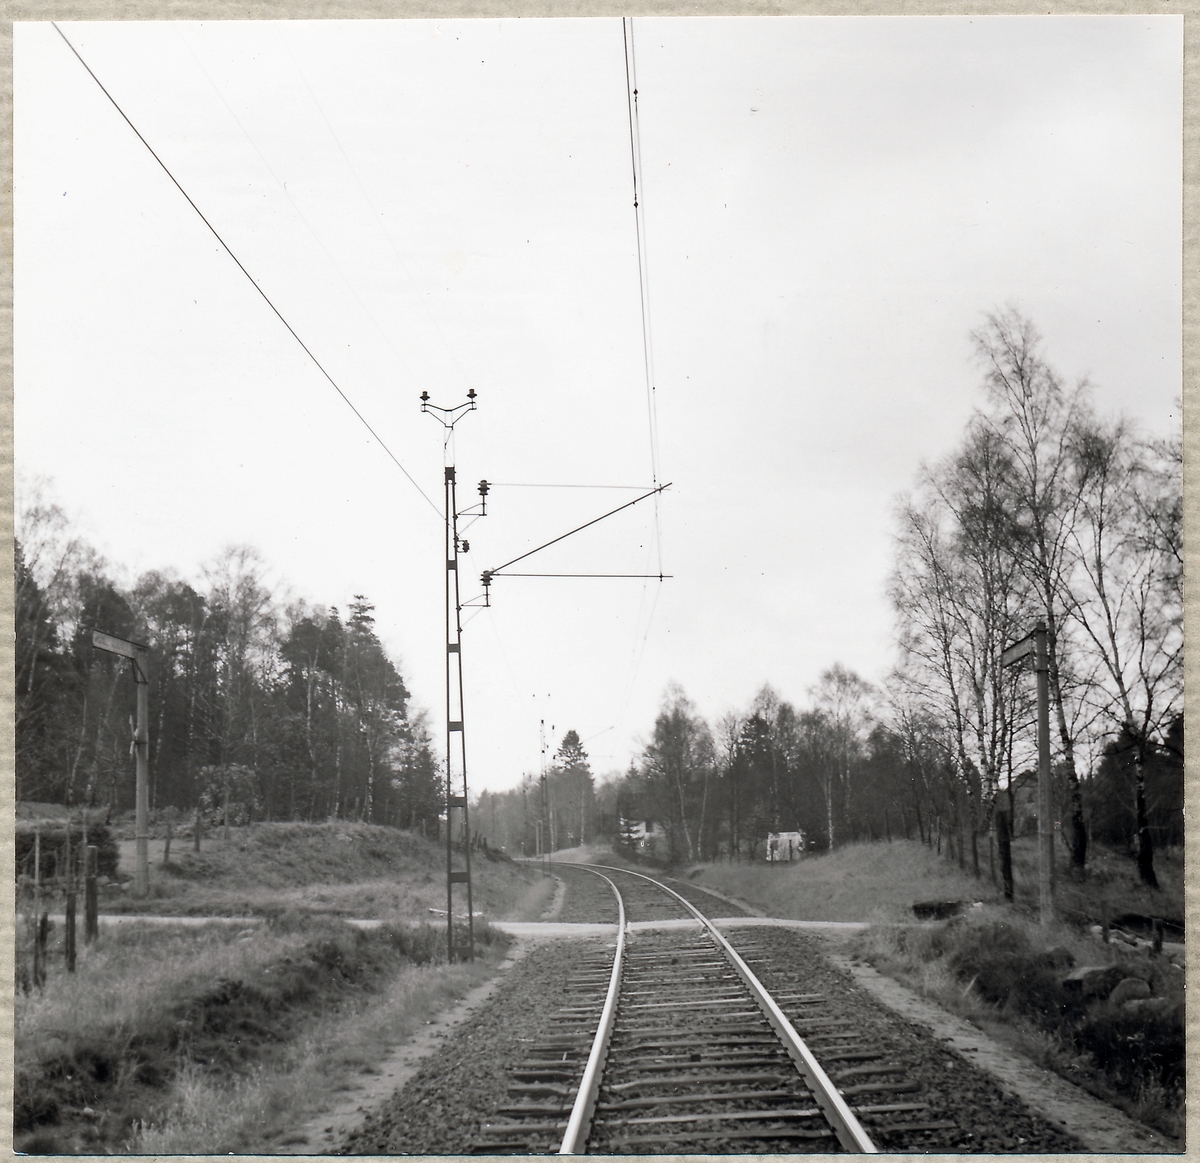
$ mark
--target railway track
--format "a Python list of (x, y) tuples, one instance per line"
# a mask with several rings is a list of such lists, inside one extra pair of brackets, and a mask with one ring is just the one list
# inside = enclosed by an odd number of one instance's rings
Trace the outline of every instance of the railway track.
[(667, 886), (636, 873), (599, 866), (586, 870), (609, 884), (619, 933), (614, 945), (583, 950), (567, 988), (567, 999), (547, 1032), (529, 1045), (524, 1060), (512, 1069), (508, 1103), (486, 1120), (473, 1147), (476, 1152), (651, 1153), (876, 1152), (878, 1138), (890, 1149), (919, 1148), (928, 1132), (955, 1126), (933, 1118), (898, 1063), (886, 1061), (849, 1019), (838, 1017), (824, 994), (804, 989), (803, 974), (774, 971), (774, 996), (753, 971), (762, 951), (753, 937), (739, 937), (736, 949), (695, 906)]

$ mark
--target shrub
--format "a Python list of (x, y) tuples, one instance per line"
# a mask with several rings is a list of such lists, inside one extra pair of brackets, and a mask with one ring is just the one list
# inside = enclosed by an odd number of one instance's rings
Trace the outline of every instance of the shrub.
[(1042, 1026), (1053, 1028), (1072, 1013), (1074, 1007), (1061, 986), (1062, 971), (1074, 962), (1074, 956), (1066, 949), (1037, 950), (1027, 932), (1021, 926), (1005, 921), (957, 925), (948, 964), (960, 980), (972, 980), (985, 1001), (1010, 1009), (1014, 1013), (1035, 1018)]
[(1073, 1043), (1081, 1053), (1089, 1053), (1117, 1087), (1128, 1091), (1151, 1079), (1169, 1090), (1182, 1090), (1185, 1076), (1184, 1002), (1182, 997), (1160, 1006), (1141, 1006), (1131, 1009), (1106, 1003), (1095, 1005), (1073, 1032)]
[[(37, 831), (40, 835), (40, 856), (37, 863), (42, 880), (62, 875), (66, 870), (59, 868), (59, 859), (69, 838), (72, 852), (78, 860), (83, 846), (84, 832), (80, 824), (72, 822), (69, 832), (65, 822), (39, 825)], [(119, 847), (107, 825), (92, 823), (86, 832), (87, 844), (97, 846), (98, 875), (110, 878), (116, 878), (119, 861)], [(32, 878), (34, 874), (35, 828), (27, 821), (18, 821), (15, 836), (17, 874)]]
[(956, 930), (953, 946), (954, 952), (952, 960), (959, 972), (977, 972), (979, 966), (997, 955), (1029, 955), (1033, 945), (1024, 930), (1012, 923), (1002, 920), (975, 924), (962, 924), (944, 927)]
[(1185, 1066), (1183, 972), (1163, 959), (1147, 961), (1114, 947), (1085, 954), (1103, 964), (1113, 963), (1115, 975), (1147, 979), (1154, 997), (1127, 1007), (1065, 990), (1062, 981), (1077, 959), (1068, 945), (1077, 939), (1063, 926), (1055, 937), (1066, 943), (1043, 948), (1048, 935), (1019, 917), (999, 918), (985, 910), (935, 926), (874, 926), (855, 940), (856, 952), (879, 965), (896, 966), (908, 979), (933, 984), (931, 991), (950, 1007), (978, 1015), (981, 1002), (1006, 1017), (1027, 1043), (1045, 1039), (1048, 1065), (1063, 1061), (1064, 1050), (1075, 1060), (1089, 1059), (1103, 1080), (1102, 1092), (1112, 1088), (1136, 1114), (1171, 1134), (1180, 1134)]

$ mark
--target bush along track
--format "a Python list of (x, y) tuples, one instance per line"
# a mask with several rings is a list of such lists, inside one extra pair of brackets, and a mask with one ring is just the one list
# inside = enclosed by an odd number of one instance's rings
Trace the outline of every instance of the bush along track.
[[(154, 1123), (170, 1106), (172, 1082), (184, 1072), (197, 1070), (235, 1078), (265, 1064), (302, 1031), (305, 1019), (365, 1000), (382, 989), (402, 968), (444, 961), (444, 934), (427, 925), (383, 927), (366, 932), (331, 922), (305, 924), (303, 938), (288, 954), (238, 975), (220, 978), (109, 1026), (92, 1021), (85, 1032), (62, 1029), (44, 1041), (50, 1052), (32, 1052), (17, 1062), (14, 1092), (14, 1146), (26, 1153), (104, 1153), (125, 1150), (137, 1124)], [(495, 935), (485, 928), (483, 938), (489, 942)]]
[[(1081, 1151), (1083, 1145), (1068, 1132), (1050, 1122), (957, 1053), (864, 993), (845, 973), (821, 957), (822, 943), (809, 935), (781, 929), (729, 929), (726, 936), (745, 955), (765, 986), (780, 997), (811, 991), (825, 996), (820, 1008), (782, 1006), (851, 1105), (862, 1111), (863, 1124), (881, 1150), (917, 1152), (1054, 1153)], [(875, 1113), (911, 1103), (920, 1105), (912, 1114)]]
[(1028, 1045), (1040, 1050), (1045, 1064), (1156, 1129), (1174, 1137), (1182, 1134), (1185, 1073), (1184, 972), (1179, 958), (1155, 957), (1117, 945), (1105, 945), (1076, 937), (1058, 944), (1029, 922), (985, 916), (965, 917), (929, 927), (889, 926), (875, 928), (856, 940), (854, 952), (968, 1017), (1012, 1031)]

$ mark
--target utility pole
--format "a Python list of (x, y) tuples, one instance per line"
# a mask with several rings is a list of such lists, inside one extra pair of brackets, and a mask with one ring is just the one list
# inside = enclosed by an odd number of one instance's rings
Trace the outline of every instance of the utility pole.
[(136, 758), (135, 813), (136, 860), (135, 865), (135, 895), (143, 899), (148, 893), (148, 784), (149, 780), (148, 693), (148, 673), (147, 668), (148, 646), (115, 637), (99, 631), (92, 631), (93, 647), (131, 660), (136, 689), (136, 722), (134, 726), (132, 748)]
[(1036, 650), (1034, 663), (1037, 679), (1039, 802), (1039, 898), (1042, 924), (1050, 923), (1054, 917), (1054, 887), (1055, 881), (1054, 858), (1054, 803), (1051, 767), (1049, 727), (1048, 649), (1046, 624), (1040, 620), (1035, 627)]
[(546, 744), (545, 739), (545, 723), (543, 717), (540, 721), (541, 762), (540, 776), (542, 795), (542, 811), (541, 832), (543, 843), (542, 851), (543, 855), (543, 875), (548, 872), (547, 866), (550, 860), (549, 851), (552, 841), (549, 825), (546, 764), (545, 759)]
[[(557, 829), (553, 797), (549, 794), (546, 725), (543, 717), (540, 721), (541, 772), (543, 811), (543, 835), (546, 841), (545, 848), (547, 869), (543, 870), (548, 873), (548, 866), (552, 863), (553, 853), (557, 848)], [(556, 729), (554, 724), (550, 724), (550, 731), (552, 738)]]
[(1001, 659), (1002, 666), (1010, 666), (1032, 655), (1037, 681), (1038, 814), (1039, 917), (1042, 924), (1049, 924), (1054, 918), (1054, 802), (1052, 782), (1049, 731), (1048, 648), (1046, 624), (1039, 620), (1033, 632), (1004, 650)]
[[(464, 730), (461, 601), (458, 564), (460, 551), (465, 553), (470, 545), (458, 536), (459, 514), (456, 497), (456, 475), (452, 452), (452, 440), (455, 424), (476, 407), (474, 389), (469, 389), (467, 402), (448, 408), (430, 404), (428, 392), (421, 393), (422, 412), (433, 415), (444, 427), (445, 553), (446, 699), (446, 778), (447, 946), (449, 960), (474, 960), (472, 888), (470, 870), (470, 833), (468, 811), (468, 793)], [(465, 885), (466, 905), (466, 941), (455, 944), (454, 885)], [(459, 814), (463, 868), (455, 868), (454, 843), (456, 810)], [(481, 483), (479, 516), (486, 514), (486, 485)]]

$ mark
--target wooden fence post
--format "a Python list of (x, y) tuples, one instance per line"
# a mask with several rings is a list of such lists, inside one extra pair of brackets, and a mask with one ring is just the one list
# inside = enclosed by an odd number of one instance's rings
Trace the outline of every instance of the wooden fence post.
[(49, 928), (49, 917), (47, 912), (41, 912), (36, 921), (35, 934), (34, 967), (34, 984), (39, 987), (44, 986), (46, 975), (46, 956)]
[(33, 940), (33, 985), (40, 988), (44, 981), (44, 965), (42, 959), (44, 948), (41, 938), (41, 856), (40, 829), (35, 827), (34, 862), (34, 902), (33, 919), (34, 923)]
[(1011, 902), (1014, 898), (1014, 887), (1011, 842), (1012, 835), (1010, 817), (1007, 811), (997, 810), (994, 815), (996, 836), (1000, 868), (1001, 882), (1005, 899)]
[(85, 903), (84, 907), (85, 917), (85, 942), (90, 944), (98, 937), (97, 869), (98, 863), (98, 850), (96, 845), (89, 845), (86, 850), (85, 891)]
[(67, 972), (72, 973), (76, 972), (76, 896), (73, 886), (68, 891), (66, 896), (64, 941)]

